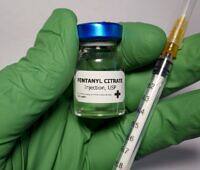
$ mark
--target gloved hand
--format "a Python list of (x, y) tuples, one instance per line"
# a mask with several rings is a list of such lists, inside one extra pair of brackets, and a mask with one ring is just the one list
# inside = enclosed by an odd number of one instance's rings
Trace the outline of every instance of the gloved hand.
[[(11, 170), (9, 169), (48, 170), (52, 169), (61, 170), (67, 169), (72, 170), (110, 170), (112, 167), (121, 148), (131, 124), (135, 117), (135, 111), (140, 99), (143, 94), (151, 74), (152, 64), (159, 55), (166, 40), (164, 32), (156, 26), (142, 23), (123, 23), (123, 39), (119, 47), (119, 52), (122, 56), (126, 70), (126, 105), (127, 111), (126, 115), (118, 118), (105, 120), (98, 122), (94, 120), (87, 120), (76, 117), (73, 112), (72, 85), (72, 79), (74, 74), (78, 52), (78, 40), (76, 26), (76, 17), (71, 11), (64, 9), (60, 9), (55, 11), (38, 34), (34, 47), (28, 50), (26, 57), (22, 58), (18, 63), (8, 66), (0, 72), (0, 169)], [(200, 90), (191, 92), (168, 99), (161, 100), (157, 106), (154, 112), (138, 153), (138, 158), (156, 151), (181, 142), (181, 141), (200, 136)], [(163, 97), (173, 92), (197, 81), (200, 79), (200, 33), (185, 39), (182, 47), (179, 52), (166, 86), (163, 93)]]

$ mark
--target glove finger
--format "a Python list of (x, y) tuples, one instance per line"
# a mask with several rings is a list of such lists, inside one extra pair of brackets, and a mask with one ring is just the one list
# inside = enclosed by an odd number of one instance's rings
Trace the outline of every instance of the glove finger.
[(51, 87), (55, 87), (57, 93), (61, 93), (70, 83), (72, 79), (74, 72), (76, 64), (78, 51), (78, 42), (77, 29), (76, 22), (77, 24), (77, 19), (75, 15), (71, 10), (65, 9), (56, 9), (44, 25), (37, 36), (34, 48), (33, 48), (28, 51), (28, 58), (30, 66), (38, 68), (44, 74), (49, 74), (53, 78), (46, 79), (51, 82), (47, 83), (48, 88), (51, 83)]
[(123, 60), (124, 66), (126, 71), (130, 71), (137, 68), (144, 66), (153, 62), (160, 54), (162, 50), (166, 40), (165, 32), (158, 27), (153, 25), (142, 23), (122, 23), (123, 27), (123, 35), (122, 40), (118, 48), (120, 57), (121, 56), (123, 56)]
[(105, 169), (103, 170), (108, 170), (112, 169), (112, 168), (116, 162), (117, 157), (122, 146), (129, 129), (132, 122), (135, 118), (135, 113), (131, 113), (133, 114), (126, 114), (122, 117), (113, 119), (112, 122), (110, 119), (109, 123), (105, 124), (104, 125), (103, 129), (93, 134), (92, 138), (88, 144), (87, 149), (86, 158), (86, 162), (87, 166), (91, 169), (100, 170)]
[[(199, 63), (200, 51), (199, 45), (200, 43), (200, 34), (196, 34), (185, 39), (182, 48), (179, 50), (176, 61), (175, 59), (172, 71), (170, 74), (162, 95), (165, 96), (170, 94), (197, 81), (200, 80), (200, 61)], [(141, 97), (142, 96), (147, 85), (150, 80), (152, 72), (152, 69), (146, 68), (145, 70), (132, 73), (126, 75), (126, 105), (129, 111), (134, 111), (138, 105)]]
[[(0, 71), (0, 157), (5, 163), (6, 157), (11, 151), (15, 145), (15, 143), (25, 130), (31, 126), (47, 109), (67, 87), (70, 83), (73, 76), (78, 49), (77, 33), (76, 28), (76, 16), (69, 10), (61, 9), (55, 11), (38, 34), (34, 47), (29, 50), (26, 56), (17, 63), (9, 66)], [(0, 161), (0, 168), (4, 165)]]
[(168, 147), (168, 146), (177, 144), (185, 140), (195, 138), (200, 136), (200, 107), (199, 103), (200, 99), (200, 90), (196, 90), (191, 92), (177, 96), (173, 98), (167, 99), (162, 100), (158, 105), (150, 121), (150, 123), (144, 136), (144, 140), (142, 141), (141, 146), (139, 150), (138, 157), (144, 156), (151, 153), (164, 148)]
[[(199, 114), (200, 110), (199, 102), (200, 98), (200, 90), (178, 96), (171, 99), (166, 99), (161, 101), (156, 108), (153, 114), (146, 132), (140, 147), (137, 157), (140, 157), (148, 154), (160, 149), (170, 146), (170, 145), (179, 143), (184, 140), (196, 137), (200, 135), (200, 123), (199, 125), (200, 118)], [(127, 114), (121, 118), (115, 120), (108, 125), (102, 130), (93, 135), (92, 139), (88, 145), (87, 158), (87, 163), (89, 162), (91, 169), (101, 170), (102, 169), (108, 170), (112, 168), (118, 156), (124, 142), (129, 131), (133, 120), (135, 120), (136, 116), (135, 112), (133, 113)], [(185, 103), (183, 107), (182, 103)]]

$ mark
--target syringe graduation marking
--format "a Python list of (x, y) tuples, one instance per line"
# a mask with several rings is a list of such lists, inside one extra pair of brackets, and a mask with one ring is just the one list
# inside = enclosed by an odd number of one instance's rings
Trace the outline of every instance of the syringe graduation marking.
[[(147, 101), (145, 96), (142, 104), (141, 102), (141, 109), (139, 106), (138, 112), (138, 116), (136, 121), (130, 134), (128, 138), (128, 140), (125, 146), (125, 148), (121, 156), (121, 160), (119, 162), (116, 168), (121, 170), (127, 168), (126, 166), (129, 164), (129, 158), (131, 158), (132, 152), (129, 151), (133, 151), (133, 150), (137, 144), (138, 141), (141, 133), (144, 127), (145, 122), (148, 117), (148, 113), (149, 113), (152, 107), (154, 101), (157, 96), (157, 94), (159, 90), (162, 86), (164, 82), (165, 78), (160, 75), (155, 75), (151, 84), (153, 84), (153, 86), (148, 86), (148, 88), (146, 96), (148, 96), (148, 100)], [(140, 114), (141, 113), (143, 114)]]
[(117, 164), (116, 170), (129, 170), (131, 167), (141, 142), (144, 131), (145, 124), (148, 119), (151, 115), (151, 111), (156, 104), (160, 96), (164, 86), (166, 78), (171, 69), (172, 62), (172, 58), (175, 59), (179, 48), (183, 39), (187, 26), (188, 20), (197, 1), (198, 0), (185, 0), (183, 12), (176, 22), (171, 32), (168, 37), (165, 47), (162, 53), (160, 58), (158, 59), (154, 68), (153, 74), (154, 76), (152, 82), (148, 85), (148, 89), (146, 94), (143, 98), (142, 102), (139, 107), (137, 111), (138, 112), (138, 116), (136, 120), (136, 127), (134, 124), (129, 135), (128, 140), (127, 140), (120, 158)]

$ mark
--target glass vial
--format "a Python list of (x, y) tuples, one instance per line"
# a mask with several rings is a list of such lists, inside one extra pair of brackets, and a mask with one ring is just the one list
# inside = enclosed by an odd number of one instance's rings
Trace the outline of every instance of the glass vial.
[(74, 78), (74, 110), (76, 115), (78, 116), (90, 118), (107, 118), (114, 117), (125, 114), (125, 106), (124, 102), (125, 94), (125, 75), (122, 66), (122, 62), (121, 58), (117, 53), (117, 44), (121, 41), (122, 33), (122, 27), (120, 24), (107, 22), (95, 22), (93, 23), (87, 23), (78, 25), (78, 30), (80, 45), (80, 49), (78, 61), (76, 71)]

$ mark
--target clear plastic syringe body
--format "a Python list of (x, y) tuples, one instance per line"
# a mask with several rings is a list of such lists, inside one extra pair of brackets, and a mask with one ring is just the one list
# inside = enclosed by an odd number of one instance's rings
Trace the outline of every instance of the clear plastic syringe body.
[(181, 45), (182, 42), (185, 35), (185, 34), (188, 24), (190, 18), (193, 10), (196, 4), (197, 0), (182, 0), (183, 4), (182, 2), (181, 10), (181, 14), (178, 15), (178, 17), (175, 22), (172, 29), (169, 34), (168, 37), (167, 42), (164, 49), (162, 53), (168, 53), (172, 55), (174, 59), (175, 58), (176, 58), (177, 53), (178, 49)]
[(171, 70), (172, 66), (173, 59), (175, 59), (179, 48), (181, 44), (184, 37), (190, 16), (195, 5), (197, 0), (183, 0), (182, 11), (181, 15), (176, 21), (168, 37), (166, 44), (162, 53), (157, 61), (155, 66), (153, 70), (153, 75), (151, 80), (137, 110), (137, 116), (136, 120), (133, 124), (130, 131), (125, 144), (123, 148), (119, 158), (116, 164), (113, 169), (118, 170), (130, 170), (140, 145), (146, 129), (148, 126), (149, 121), (152, 115), (153, 110), (157, 104), (167, 80), (167, 77)]
[(183, 0), (183, 2), (181, 7), (181, 11), (182, 17), (183, 15), (188, 22), (190, 18), (194, 8), (196, 4), (197, 0)]
[(145, 132), (146, 127), (148, 127), (148, 123), (152, 114), (151, 114), (159, 99), (165, 84), (168, 75), (171, 69), (172, 63), (172, 57), (171, 55), (167, 55), (159, 58), (153, 71), (153, 76), (142, 99), (138, 108), (137, 111), (138, 116), (132, 127), (131, 131), (129, 135), (126, 143), (124, 147), (119, 160), (116, 165), (115, 169), (120, 170), (129, 170), (131, 167), (136, 155), (142, 139)]

